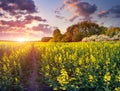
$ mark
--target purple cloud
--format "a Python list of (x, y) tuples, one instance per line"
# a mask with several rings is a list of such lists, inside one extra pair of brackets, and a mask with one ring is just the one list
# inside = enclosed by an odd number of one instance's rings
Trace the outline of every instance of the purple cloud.
[(40, 24), (37, 26), (32, 27), (32, 30), (37, 31), (42, 31), (44, 33), (51, 33), (52, 31), (51, 32), (51, 27), (47, 24)]
[[(34, 20), (35, 21), (39, 23), (38, 24), (41, 22), (45, 22), (48, 20), (44, 19), (38, 15), (34, 15), (34, 13), (37, 13), (35, 4), (34, 4), (33, 0), (0, 0), (0, 9), (2, 12), (0, 14), (1, 18), (0, 23), (1, 27), (0, 25), (0, 32), (2, 32), (6, 33), (12, 31), (13, 31), (12, 33), (16, 32), (20, 33), (23, 32), (23, 33), (30, 30), (34, 30), (33, 31), (33, 32), (37, 30), (37, 26), (35, 29), (35, 27), (32, 29), (33, 28), (26, 29), (28, 28), (27, 25), (32, 24)], [(43, 31), (43, 34), (46, 30), (46, 34), (49, 29), (46, 24), (45, 26), (44, 24), (40, 26), (39, 24), (38, 28), (42, 30), (40, 31)], [(32, 26), (35, 24), (31, 25)], [(3, 19), (4, 18), (6, 19)]]
[(73, 22), (78, 16), (73, 16), (67, 20), (71, 21), (69, 22)]
[(60, 19), (64, 19), (64, 17), (59, 15), (56, 15), (56, 18)]
[(111, 13), (116, 14), (120, 14), (120, 5), (115, 5), (117, 6), (113, 6), (110, 10)]
[(25, 15), (25, 20), (33, 20), (45, 22), (48, 20), (44, 19), (43, 19), (39, 16), (27, 15), (26, 17)]
[(73, 7), (76, 8), (75, 14), (77, 14), (84, 17), (88, 17), (92, 14), (97, 10), (97, 6), (95, 5), (90, 5), (89, 3), (85, 2), (80, 2)]
[(103, 10), (99, 12), (98, 11), (98, 15), (100, 18), (105, 17), (109, 14), (109, 11), (107, 10)]
[(25, 27), (25, 25), (31, 23), (33, 21), (25, 21), (27, 20), (19, 21), (12, 21), (14, 20), (7, 21), (1, 20), (0, 23), (1, 21), (2, 25), (5, 25), (9, 27), (7, 28), (14, 27)]
[(117, 6), (114, 6), (109, 10), (112, 15), (113, 13), (114, 17), (115, 18), (120, 18), (120, 5), (115, 5)]
[[(84, 20), (88, 19), (88, 17), (89, 17), (93, 14), (94, 14), (97, 9), (97, 7), (94, 3), (94, 5), (92, 5), (87, 2), (83, 2), (80, 0), (63, 0), (63, 6), (61, 8), (63, 9), (64, 8), (71, 12), (73, 15), (73, 16), (68, 20), (73, 21), (78, 17), (81, 16), (85, 19)], [(59, 11), (61, 10), (60, 8)]]
[(109, 16), (112, 15), (112, 18), (120, 18), (120, 5), (115, 5), (117, 6), (114, 6), (111, 8), (107, 10), (103, 10), (99, 12), (98, 11), (98, 15), (101, 19), (103, 17), (107, 17), (109, 14)]
[(15, 13), (21, 12), (32, 13), (36, 12), (36, 8), (34, 2), (31, 0), (0, 0), (0, 8), (3, 10), (12, 14), (17, 14)]

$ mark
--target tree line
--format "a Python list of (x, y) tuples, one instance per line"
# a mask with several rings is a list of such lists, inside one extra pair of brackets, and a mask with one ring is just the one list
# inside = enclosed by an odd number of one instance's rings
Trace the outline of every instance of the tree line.
[(103, 34), (109, 36), (109, 37), (113, 37), (115, 35), (120, 32), (120, 27), (110, 27), (108, 28), (104, 26), (99, 26), (98, 24), (88, 21), (85, 21), (78, 23), (68, 27), (66, 30), (67, 31), (63, 34), (62, 34), (60, 29), (58, 29), (58, 28), (53, 31), (52, 37), (44, 37), (40, 40), (43, 42), (75, 42), (80, 41), (85, 37), (90, 37), (92, 35), (99, 35)]

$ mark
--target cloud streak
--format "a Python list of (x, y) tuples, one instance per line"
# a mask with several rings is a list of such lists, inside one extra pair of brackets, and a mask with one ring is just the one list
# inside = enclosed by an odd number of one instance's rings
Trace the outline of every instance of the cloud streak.
[(115, 16), (115, 18), (120, 18), (120, 5), (115, 5), (117, 6), (114, 6), (109, 10), (111, 14), (114, 14)]
[(106, 16), (110, 13), (109, 12), (108, 10), (103, 10), (99, 12), (98, 11), (98, 15), (100, 18), (104, 17), (108, 17)]
[(103, 10), (99, 12), (98, 11), (98, 15), (100, 18), (104, 17), (108, 17), (108, 14), (110, 18), (110, 15), (113, 15), (112, 19), (113, 18), (120, 18), (120, 5), (115, 5), (117, 6), (114, 6), (107, 10)]
[(39, 16), (27, 15), (26, 17), (25, 15), (25, 20), (30, 20), (28, 21), (33, 20), (45, 22), (48, 20), (44, 19), (43, 19)]
[(46, 33), (50, 34), (52, 32), (51, 27), (47, 24), (40, 24), (37, 26), (32, 27), (32, 30), (37, 31), (43, 31), (41, 32)]

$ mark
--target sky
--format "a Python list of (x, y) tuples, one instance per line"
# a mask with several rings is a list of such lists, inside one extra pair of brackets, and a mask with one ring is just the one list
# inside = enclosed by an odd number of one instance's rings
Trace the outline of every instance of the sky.
[(43, 37), (48, 36), (52, 36), (52, 33), (55, 28), (59, 28), (63, 34), (66, 30), (66, 28), (70, 26), (79, 22), (86, 21), (86, 20), (94, 22), (100, 25), (101, 26), (108, 26), (106, 27), (115, 26), (120, 27), (120, 0), (0, 0), (0, 40), (16, 40), (23, 39), (27, 41), (28, 40), (39, 40)]

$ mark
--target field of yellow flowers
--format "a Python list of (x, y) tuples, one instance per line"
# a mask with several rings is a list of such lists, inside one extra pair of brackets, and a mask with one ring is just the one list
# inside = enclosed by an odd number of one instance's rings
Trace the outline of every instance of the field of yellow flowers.
[(77, 91), (83, 91), (83, 87), (84, 89), (84, 91), (120, 91), (120, 42), (92, 42), (84, 43), (86, 42), (81, 42), (79, 43), (35, 43), (36, 53), (37, 61), (38, 59), (40, 67), (39, 69), (39, 73), (41, 73), (45, 75), (45, 80), (48, 85), (49, 83), (49, 86), (53, 87), (53, 90), (58, 90)]
[[(33, 66), (34, 66), (32, 62), (31, 51), (34, 45), (35, 55), (33, 56), (35, 56), (37, 63), (37, 71), (38, 75), (36, 79), (38, 79), (38, 85), (41, 85), (42, 82), (57, 91), (57, 90), (62, 91), (60, 90), (73, 91), (120, 91), (120, 42), (114, 41), (110, 41), (112, 42), (87, 42), (59, 43), (53, 43), (31, 42), (22, 43), (12, 42), (0, 42), (0, 91), (25, 91), (26, 86), (28, 86), (29, 82), (28, 78), (30, 74), (33, 70)], [(42, 74), (43, 78), (40, 78)]]

